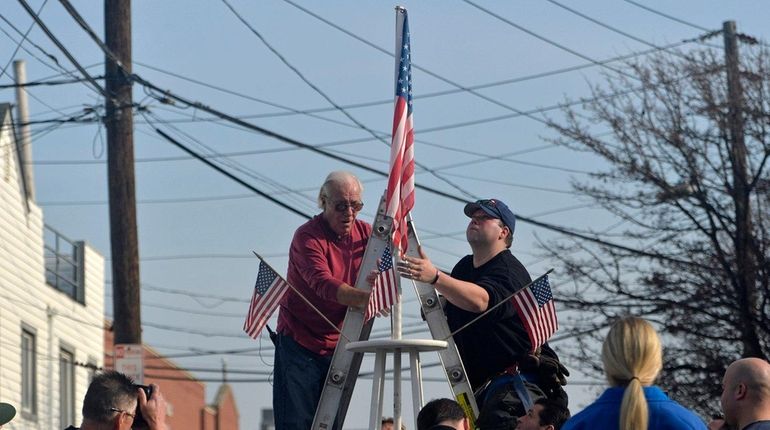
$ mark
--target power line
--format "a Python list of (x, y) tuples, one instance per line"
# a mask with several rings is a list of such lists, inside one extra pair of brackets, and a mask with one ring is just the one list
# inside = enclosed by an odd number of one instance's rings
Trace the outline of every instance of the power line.
[[(173, 99), (187, 105), (213, 114), (236, 124), (282, 141), (317, 153), (379, 175), (387, 177), (387, 173), (370, 167), (352, 160), (344, 158), (270, 130), (252, 124), (197, 102), (190, 101), (169, 91), (164, 91), (136, 74), (132, 74), (131, 79), (150, 89), (163, 94), (163, 96), (155, 96), (158, 100)], [(519, 220), (566, 235), (582, 239), (638, 255), (706, 268), (706, 266), (664, 255), (636, 249), (624, 245), (608, 242), (596, 237), (576, 232), (561, 226), (543, 222), (519, 215)], [(297, 214), (309, 218), (309, 216), (269, 196), (207, 160), (171, 137), (160, 129), (155, 128), (156, 132), (172, 143), (218, 171), (277, 204)], [(454, 195), (430, 187), (417, 184), (416, 187), (455, 201), (466, 202)], [(90, 29), (86, 31), (94, 38), (105, 53), (114, 58), (114, 56)], [(471, 93), (512, 110), (515, 109), (471, 90)], [(423, 70), (428, 74), (460, 88), (460, 85), (429, 71)], [(42, 29), (43, 25), (38, 16), (34, 16)], [(81, 26), (87, 27), (87, 23), (80, 21)], [(541, 122), (545, 120), (527, 115)], [(468, 0), (463, 1), (478, 7)], [(85, 70), (81, 70), (85, 75), (90, 77)], [(48, 32), (50, 37), (55, 40), (54, 36)], [(25, 5), (25, 0), (18, 0)], [(61, 45), (61, 49), (67, 50)]]
[(88, 73), (72, 55), (63, 44), (59, 41), (42, 21), (38, 15), (31, 8), (25, 0), (18, 0), (19, 2), (42, 30), (87, 80), (96, 91), (103, 96), (114, 103), (112, 98), (101, 85), (97, 83), (93, 77)]
[[(0, 85), (0, 89), (21, 88), (26, 88), (38, 86), (56, 86), (69, 84), (76, 83), (81, 83), (87, 80), (84, 78), (73, 78), (71, 79), (47, 80), (43, 80), (28, 82), (21, 84), (6, 84)], [(96, 79), (102, 79), (105, 77), (103, 75), (94, 77)]]
[[(289, 198), (294, 200), (299, 205), (312, 208), (315, 206), (307, 203), (310, 202), (315, 203), (315, 200), (307, 197), (304, 193), (297, 192), (276, 181), (266, 176), (261, 174), (255, 170), (227, 157), (220, 157), (221, 162), (233, 169), (269, 186), (271, 186), (281, 192), (286, 194)], [(179, 134), (198, 145), (216, 154), (220, 155), (210, 147), (194, 137), (180, 130), (173, 126), (169, 126)], [(157, 121), (163, 123), (162, 119)]]
[(271, 196), (265, 192), (249, 184), (208, 160), (159, 129), (155, 128), (156, 132), (170, 142), (195, 158), (245, 187), (274, 203), (295, 214), (308, 219), (313, 217)]
[[(189, 101), (168, 91), (164, 91), (165, 96), (220, 116), (245, 127), (250, 128), (287, 143), (307, 149), (333, 159), (352, 165), (387, 178), (387, 173), (336, 155), (307, 144), (241, 120), (197, 102)], [(703, 268), (707, 267), (694, 262), (682, 260), (677, 258), (664, 255), (636, 249), (623, 245), (605, 241), (601, 239), (571, 230), (564, 227), (535, 220), (525, 216), (517, 215), (519, 220), (566, 235), (590, 241), (602, 245), (639, 255)], [(466, 203), (466, 201), (454, 195), (420, 184), (416, 184), (417, 188), (442, 196), (449, 199)], [(161, 91), (158, 87), (136, 76), (133, 78), (156, 91)], [(168, 139), (174, 139), (157, 129), (160, 134)], [(186, 151), (193, 152), (186, 147)]]
[(487, 178), (481, 178), (472, 176), (453, 173), (444, 173), (447, 175), (471, 180), (480, 181), (486, 183), (495, 183), (497, 184), (526, 189), (569, 195), (574, 195), (576, 192), (569, 190), (563, 190), (545, 187), (536, 186), (521, 184), (514, 183)]
[(699, 30), (705, 32), (710, 32), (711, 30), (701, 26), (684, 20), (662, 12), (632, 0), (623, 0), (626, 2), (633, 5), (648, 11), (654, 14), (664, 17), (668, 19), (685, 25)]
[[(607, 29), (630, 39), (654, 48), (660, 51), (660, 47), (641, 38), (637, 37), (617, 28), (596, 19), (573, 8), (567, 6), (555, 0), (546, 0), (549, 2), (576, 15)], [(687, 57), (675, 51), (669, 51), (682, 58), (687, 58)]]
[[(20, 40), (17, 44), (14, 50), (9, 59), (5, 65), (0, 72), (0, 76), (7, 74), (7, 69), (13, 61), (24, 42), (27, 38), (30, 32), (34, 27), (34, 22), (22, 36)], [(43, 4), (39, 8), (37, 12), (39, 14), (46, 5), (49, 0), (44, 0)], [(3, 17), (3, 19), (6, 23), (10, 23)], [(13, 79), (9, 74), (8, 77)]]
[[(267, 41), (265, 37), (245, 20), (227, 0), (221, 0), (231, 11), (253, 34), (257, 36), (268, 49), (285, 65), (290, 69), (307, 85), (345, 116), (361, 129), (367, 132), (377, 140), (390, 147), (390, 144), (379, 134), (374, 131), (357, 119), (345, 109), (339, 105), (328, 95), (310, 80), (296, 67), (292, 64), (275, 48)], [(477, 198), (474, 195), (451, 181), (448, 180), (421, 163), (413, 160), (414, 164), (430, 173), (435, 177), (449, 185), (465, 195), (472, 198)]]
[[(263, 99), (255, 97), (198, 80), (152, 66), (145, 63), (134, 61), (134, 63), (149, 69), (153, 70), (199, 85), (241, 98), (285, 110), (286, 112), (267, 114), (247, 115), (242, 118), (258, 118), (297, 114), (309, 116), (321, 120), (349, 127), (356, 127), (346, 122), (336, 120), (319, 115), (317, 115), (313, 112), (300, 110), (283, 105)], [(212, 118), (213, 121), (223, 121), (218, 118)], [(326, 109), (319, 109), (319, 111), (325, 111)], [(327, 110), (334, 110), (334, 108), (330, 108)]]
[[(343, 125), (350, 126), (352, 125), (313, 114), (325, 112), (336, 111), (335, 107), (323, 107), (307, 109), (296, 109), (214, 85), (210, 84), (172, 72), (168, 71), (143, 63), (134, 61), (134, 63), (153, 70), (190, 82), (231, 95), (269, 105), (287, 111), (259, 114), (244, 115), (239, 118), (246, 119), (268, 118), (295, 115), (305, 115)], [(597, 66), (597, 64), (589, 62), (583, 64), (502, 80), (467, 86), (468, 89), (477, 90), (533, 80)], [(670, 49), (692, 42), (692, 40), (684, 40), (652, 49), (635, 52), (602, 60), (598, 63), (611, 63)], [(347, 104), (340, 106), (347, 110), (394, 103), (392, 98), (372, 101)], [(454, 88), (446, 90), (432, 92), (414, 96), (414, 100), (419, 100), (464, 92), (465, 88)], [(324, 19), (315, 15), (311, 15), (317, 18)], [(311, 14), (313, 12), (301, 9)], [(359, 37), (350, 33), (354, 38)], [(375, 48), (380, 49), (375, 44)]]
[(602, 63), (601, 62), (552, 40), (520, 25), (475, 3), (470, 0), (462, 0), (466, 3), (499, 20), (546, 43), (592, 63), (605, 68), (619, 74), (623, 75), (632, 79), (638, 79), (637, 77), (629, 74), (619, 69), (614, 68)]
[[(412, 63), (412, 67), (454, 87), (505, 109), (547, 125), (546, 121), (533, 115), (529, 114), (497, 100), (487, 96), (466, 86), (464, 86), (415, 63)], [(343, 28), (320, 16), (296, 4), (290, 0), (283, 0), (287, 3), (297, 8), (332, 27), (361, 42), (389, 56), (393, 55), (389, 51)], [(595, 64), (599, 64), (600, 62), (592, 60)], [(610, 66), (603, 65), (605, 68)]]
[[(3, 29), (0, 28), (0, 31), (15, 43), (17, 43), (20, 48), (43, 65), (55, 71), (59, 72), (64, 71), (59, 75), (65, 74), (73, 77), (73, 73), (63, 68), (56, 57), (48, 52), (40, 46), (27, 37), (27, 33), (20, 30), (2, 14), (0, 14), (0, 20), (4, 21), (8, 26), (21, 36), (21, 39), (17, 41), (16, 39)], [(56, 68), (25, 47), (23, 42), (27, 42), (36, 48), (56, 65)]]

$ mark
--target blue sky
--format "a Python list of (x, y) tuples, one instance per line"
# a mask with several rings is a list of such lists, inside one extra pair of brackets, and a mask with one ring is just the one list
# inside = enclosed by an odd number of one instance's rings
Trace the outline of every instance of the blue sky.
[[(571, 12), (550, 1), (478, 2), (484, 11), (466, 2), (408, 1), (414, 64), (423, 68), (414, 70), (416, 160), (435, 173), (418, 168), (417, 182), (466, 199), (494, 197), (504, 200), (518, 214), (574, 229), (606, 230), (618, 221), (570, 190), (570, 183), (604, 167), (596, 159), (549, 144), (554, 134), (537, 119), (560, 116), (551, 106), (590, 95), (589, 84), (602, 84), (608, 68), (589, 64), (672, 44), (685, 51), (705, 46), (685, 41), (721, 28), (723, 20), (736, 20), (739, 31), (766, 40), (770, 9), (760, 1), (651, 1), (643, 3), (671, 19), (625, 1), (564, 2)], [(284, 271), (291, 234), (303, 219), (265, 200), (185, 154), (158, 136), (151, 127), (158, 127), (215, 160), (242, 179), (306, 213), (316, 213), (315, 196), (322, 179), (331, 170), (350, 169), (365, 182), (363, 219), (371, 220), (386, 179), (218, 120), (199, 110), (163, 104), (138, 84), (133, 97), (147, 112), (136, 116), (135, 147), (144, 330), (144, 340), (164, 354), (189, 356), (194, 351), (255, 349), (247, 353), (177, 358), (184, 366), (219, 369), (224, 358), (229, 369), (270, 372), (273, 354), (268, 341), (252, 342), (240, 331), (258, 266), (250, 251), (260, 252), (280, 271)], [(297, 76), (219, 0), (133, 0), (133, 71), (157, 86), (287, 136), (381, 170), (387, 170), (388, 148), (339, 112)], [(230, 1), (231, 5), (297, 70), (367, 128), (388, 134), (392, 119), (393, 65), (395, 4), (379, 1), (295, 1)], [(34, 167), (38, 201), (45, 211), (45, 222), (73, 239), (86, 240), (110, 261), (104, 131), (97, 123), (44, 123), (33, 125)], [(419, 190), (413, 215), (428, 255), (447, 270), (468, 251), (461, 203)], [(44, 121), (90, 115), (88, 109), (104, 105), (100, 97), (83, 83), (29, 88), (31, 120)], [(103, 54), (56, 1), (29, 0), (51, 30), (92, 76), (103, 75)], [(14, 58), (26, 59), (28, 81), (68, 78), (49, 56), (53, 54), (67, 71), (74, 68), (36, 26)], [(519, 222), (513, 250), (535, 276), (554, 264), (542, 258), (536, 241), (557, 238), (556, 233)], [(12, 59), (20, 37), (8, 23), (25, 32), (33, 22), (16, 2), (5, 1), (1, 9), (0, 68)], [(244, 429), (257, 428), (259, 408), (270, 406), (270, 385), (266, 382), (234, 383)], [(369, 381), (362, 378), (347, 424), (363, 428), (368, 415)], [(100, 36), (103, 32), (102, 2), (79, 0), (71, 2)], [(410, 336), (429, 336), (418, 318), (414, 294), (404, 285), (405, 327), (424, 329)], [(594, 397), (595, 386), (569, 385), (574, 411)], [(425, 398), (447, 396), (447, 384), (427, 381)], [(560, 284), (568, 283), (557, 270), (552, 277), (557, 301)], [(0, 89), (0, 102), (14, 102), (13, 89)], [(229, 379), (263, 379), (267, 376), (230, 373)], [(707, 40), (712, 49), (721, 49), (721, 36)], [(201, 378), (220, 379), (217, 373), (193, 372)], [(0, 76), (0, 86), (13, 83), (9, 74)], [(485, 87), (440, 95), (458, 87)], [(377, 334), (385, 335), (386, 321), (379, 321)], [(553, 346), (568, 349), (569, 339)], [(208, 383), (210, 397), (218, 384)], [(537, 111), (526, 117), (516, 111)], [(110, 284), (106, 301), (111, 310)], [(429, 369), (428, 378), (441, 376)]]

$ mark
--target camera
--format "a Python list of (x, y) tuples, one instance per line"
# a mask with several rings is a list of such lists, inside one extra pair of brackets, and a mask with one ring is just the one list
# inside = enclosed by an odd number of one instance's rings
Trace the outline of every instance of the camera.
[[(148, 429), (149, 427), (147, 423), (142, 415), (141, 410), (139, 403), (137, 404), (134, 421), (132, 427), (134, 429)], [(153, 393), (151, 386), (135, 384), (135, 388), (140, 388), (144, 391), (146, 399), (149, 400)]]

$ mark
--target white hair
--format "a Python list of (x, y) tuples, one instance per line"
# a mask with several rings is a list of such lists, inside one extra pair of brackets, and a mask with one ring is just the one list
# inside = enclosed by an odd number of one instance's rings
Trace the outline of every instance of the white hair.
[(347, 171), (334, 171), (329, 173), (319, 191), (317, 202), (318, 202), (318, 207), (322, 209), (325, 207), (323, 203), (329, 194), (329, 190), (332, 185), (340, 185), (352, 182), (356, 184), (360, 193), (363, 193), (363, 185), (359, 179), (352, 173)]

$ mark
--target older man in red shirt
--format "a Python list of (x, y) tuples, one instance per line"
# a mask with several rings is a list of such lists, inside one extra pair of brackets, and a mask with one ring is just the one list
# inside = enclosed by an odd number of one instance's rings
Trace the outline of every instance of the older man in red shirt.
[[(362, 308), (368, 304), (369, 292), (354, 288), (371, 230), (371, 225), (355, 218), (364, 205), (361, 199), (362, 185), (352, 173), (336, 171), (328, 175), (319, 193), (318, 202), (322, 212), (298, 228), (290, 246), (287, 281), (319, 311), (340, 329), (349, 305)], [(339, 332), (332, 327), (294, 291), (289, 290), (281, 301), (277, 330), (279, 334), (275, 356), (273, 402), (276, 430), (310, 428), (335, 348), (339, 338)]]

